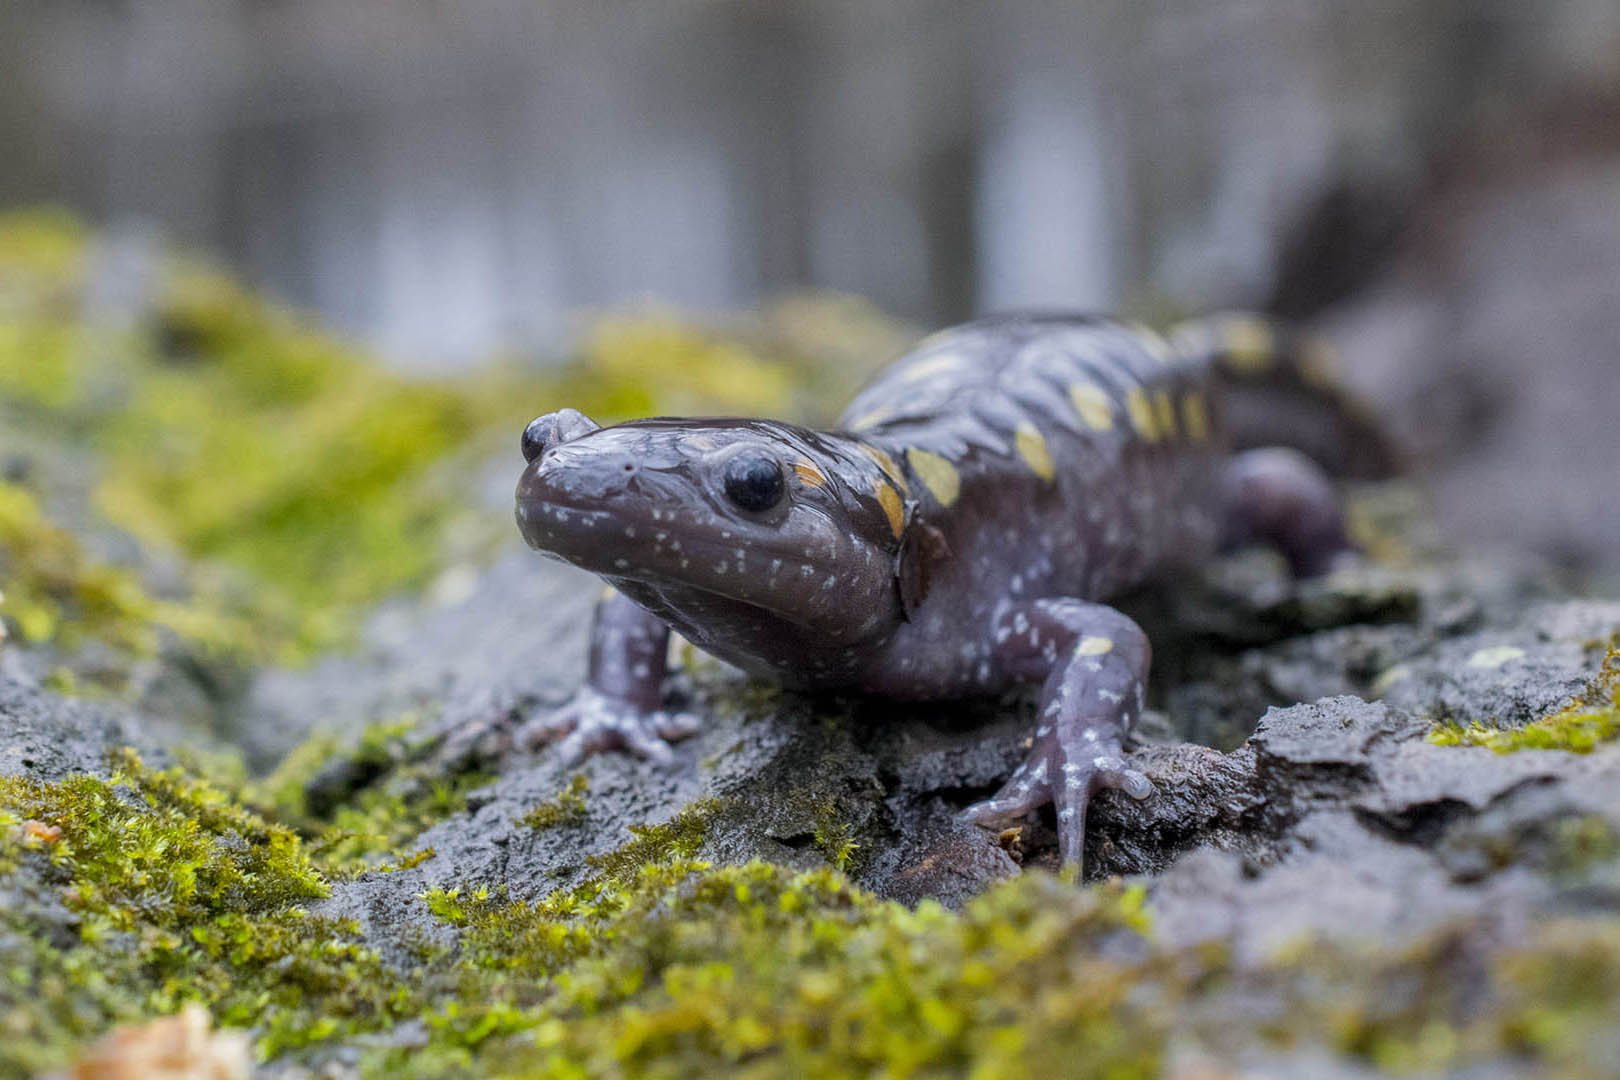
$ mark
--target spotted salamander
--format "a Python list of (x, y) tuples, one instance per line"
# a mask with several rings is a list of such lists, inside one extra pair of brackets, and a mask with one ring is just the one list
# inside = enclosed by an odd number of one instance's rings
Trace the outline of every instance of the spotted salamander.
[(1280, 548), (1300, 575), (1320, 572), (1349, 548), (1340, 505), (1327, 474), (1379, 472), (1384, 454), (1372, 424), (1336, 390), (1318, 349), (1257, 319), (1229, 316), (1188, 324), (1165, 337), (1137, 325), (1095, 318), (1019, 315), (980, 320), (929, 337), (883, 372), (827, 432), (759, 419), (649, 419), (603, 428), (571, 408), (536, 418), (522, 435), (526, 466), (517, 489), (517, 523), (530, 546), (600, 575), (612, 587), (595, 610), (587, 683), (568, 704), (523, 726), (524, 743), (560, 738), (569, 757), (613, 746), (668, 761), (668, 741), (697, 731), (695, 718), (663, 709), (669, 630), (743, 669), (797, 688), (849, 688), (896, 699), (923, 700), (998, 693), (1021, 682), (1040, 685), (1031, 751), (998, 793), (964, 811), (974, 823), (1003, 824), (1053, 802), (1064, 862), (1079, 863), (1088, 801), (1104, 787), (1145, 799), (1155, 788), (1128, 760), (1125, 741), (1142, 708), (1151, 647), (1140, 627), (1105, 601), (1169, 569), (1207, 557), (1221, 546), (1260, 541)]

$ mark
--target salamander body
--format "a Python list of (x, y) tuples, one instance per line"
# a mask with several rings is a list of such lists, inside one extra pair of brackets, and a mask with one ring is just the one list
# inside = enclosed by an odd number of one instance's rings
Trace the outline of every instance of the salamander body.
[(1042, 686), (1031, 755), (996, 796), (965, 811), (972, 820), (995, 825), (1055, 801), (1064, 860), (1080, 860), (1087, 803), (1104, 786), (1144, 799), (1153, 786), (1125, 760), (1124, 742), (1142, 707), (1151, 647), (1139, 628), (1105, 601), (1171, 568), (1206, 558), (1221, 546), (1257, 540), (1279, 546), (1299, 573), (1317, 573), (1348, 548), (1341, 511), (1323, 466), (1362, 473), (1380, 470), (1384, 456), (1377, 435), (1326, 379), (1317, 355), (1259, 321), (1234, 316), (1186, 326), (1167, 339), (1141, 327), (1097, 318), (1007, 315), (930, 336), (862, 391), (830, 432), (756, 419), (651, 419), (602, 428), (572, 409), (540, 416), (525, 429), (517, 521), (530, 546), (601, 575), (612, 587), (595, 616), (588, 683), (569, 704), (526, 725), (527, 740), (561, 738), (571, 756), (615, 745), (664, 760), (667, 740), (695, 732), (695, 719), (661, 708), (669, 628), (724, 660), (795, 687), (844, 687), (899, 699), (938, 699), (999, 692), (1019, 682)]

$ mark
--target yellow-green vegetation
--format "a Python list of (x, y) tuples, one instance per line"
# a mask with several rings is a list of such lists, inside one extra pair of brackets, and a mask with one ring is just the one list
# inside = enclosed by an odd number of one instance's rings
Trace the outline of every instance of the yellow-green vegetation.
[(1232, 993), (1263, 986), (1287, 1003), (1288, 1015), (1269, 1024), (1271, 1042), (1284, 1046), (1309, 1044), (1313, 1034), (1345, 1056), (1394, 1074), (1451, 1075), (1467, 1071), (1466, 1065), (1491, 1059), (1512, 1061), (1512, 1073), (1571, 1080), (1610, 1073), (1608, 1041), (1620, 1014), (1620, 919), (1610, 917), (1550, 918), (1495, 954), (1483, 969), (1476, 962), (1481, 939), (1491, 933), (1483, 925), (1446, 927), (1405, 946), (1357, 948), (1316, 940), (1301, 942), (1259, 972), (1246, 973), (1226, 986)]
[(265, 807), (278, 821), (297, 829), (328, 874), (347, 876), (392, 865), (406, 868), (428, 857), (420, 852), (410, 853), (411, 844), (425, 829), (466, 808), (468, 794), (489, 782), (491, 776), (477, 772), (446, 773), (422, 762), (427, 744), (416, 735), (417, 720), (412, 716), (368, 726), (351, 746), (329, 733), (319, 733), (293, 750), (270, 777), (258, 782), (235, 781), (230, 783), (250, 804)]
[(0, 967), (0, 1076), (20, 1076), (61, 1063), (74, 1047), (112, 1025), (175, 1011), (186, 1001), (206, 1001), (221, 1024), (262, 1027), (261, 1047), (271, 1051), (348, 1031), (374, 1028), (407, 1001), (373, 951), (359, 943), (357, 926), (307, 915), (305, 905), (328, 894), (326, 881), (294, 834), (232, 803), (223, 793), (177, 770), (154, 771), (127, 754), (108, 779), (80, 775), (55, 784), (6, 777), (0, 783)]
[(1163, 1000), (1140, 992), (1147, 977), (1168, 974), (1162, 961), (1109, 960), (1101, 946), (1115, 938), (1137, 938), (1144, 927), (1140, 891), (1105, 886), (1082, 892), (1038, 874), (1002, 887), (955, 915), (929, 903), (914, 910), (861, 893), (831, 869), (797, 875), (763, 863), (721, 869), (677, 860), (647, 867), (583, 903), (577, 890), (526, 903), (489, 897), (434, 902), (437, 915), (460, 930), (463, 961), (501, 978), (429, 1015), (436, 1042), (428, 1051), (385, 1055), (385, 1072), (430, 1076), (467, 1068), (486, 1075), (582, 1076), (770, 1076), (919, 1075), (1139, 1077), (1155, 1076), (1173, 1015)]
[(812, 838), (815, 846), (831, 866), (840, 871), (849, 872), (860, 845), (854, 840), (853, 828), (840, 814), (836, 799), (829, 798), (817, 805), (815, 815), (815, 827)]
[(585, 820), (587, 804), (584, 796), (588, 789), (588, 780), (584, 774), (576, 774), (557, 796), (535, 807), (519, 820), (519, 824), (532, 829), (543, 830), (561, 826), (577, 825)]
[(70, 647), (85, 637), (97, 637), (141, 655), (154, 648), (152, 629), (154, 605), (132, 573), (91, 560), (71, 534), (49, 523), (33, 495), (17, 485), (0, 482), (0, 612), (25, 642), (42, 643), (59, 640)]
[(1503, 753), (1525, 750), (1558, 750), (1584, 754), (1620, 736), (1620, 647), (1611, 647), (1592, 683), (1566, 707), (1517, 729), (1492, 727), (1475, 721), (1467, 724), (1449, 721), (1437, 725), (1428, 736), (1430, 742), (1445, 746), (1482, 746)]
[[(1160, 1074), (1171, 1038), (1276, 1049), (1317, 1045), (1384, 1068), (1445, 1070), (1506, 1053), (1548, 1075), (1580, 1075), (1615, 1022), (1620, 1001), (1620, 919), (1558, 922), (1486, 965), (1457, 972), (1467, 938), (1449, 929), (1405, 949), (1339, 949), (1314, 943), (1258, 969), (1236, 969), (1218, 947), (1171, 949), (1155, 943), (1143, 889), (1114, 883), (1079, 888), (1035, 871), (999, 885), (955, 914), (929, 902), (912, 909), (865, 894), (832, 868), (802, 874), (759, 862), (718, 868), (696, 858), (718, 805), (698, 803), (666, 824), (644, 828), (571, 887), (526, 899), (489, 884), (443, 883), (422, 892), (416, 917), (439, 934), (396, 928), (396, 955), (386, 961), (353, 922), (308, 913), (345, 870), (306, 843), (179, 769), (153, 770), (126, 753), (108, 778), (0, 779), (0, 1078), (61, 1066), (107, 1028), (138, 1023), (200, 1001), (224, 1027), (251, 1028), (263, 1058), (413, 1023), (407, 1045), (361, 1050), (366, 1075), (791, 1077), (804, 1075), (1149, 1077)], [(1287, 1003), (1277, 1011), (1243, 1012), (1252, 1001)]]
[[(887, 359), (904, 339), (892, 324), (854, 300), (793, 301), (723, 329), (707, 329), (662, 311), (604, 317), (591, 325), (573, 359), (545, 370), (498, 366), (450, 382), (403, 378), (285, 309), (263, 302), (214, 269), (161, 252), (152, 271), (150, 307), (120, 321), (85, 311), (96, 237), (60, 211), (0, 215), (0, 453), (14, 452), (5, 429), (32, 433), (25, 450), (52, 439), (99, 463), (89, 499), (108, 520), (158, 552), (178, 552), (195, 562), (185, 604), (171, 604), (164, 614), (181, 635), (247, 660), (295, 661), (348, 638), (362, 610), (391, 593), (420, 585), (454, 559), (477, 559), (510, 530), (508, 518), (471, 504), (465, 477), (482, 456), (513, 448), (522, 423), (540, 412), (571, 404), (605, 423), (641, 415), (701, 412), (826, 418), (861, 376)], [(81, 629), (148, 641), (134, 609), (123, 627), (104, 621)], [(10, 576), (19, 560), (7, 539), (0, 535), (0, 573)], [(30, 598), (31, 639), (50, 616)]]

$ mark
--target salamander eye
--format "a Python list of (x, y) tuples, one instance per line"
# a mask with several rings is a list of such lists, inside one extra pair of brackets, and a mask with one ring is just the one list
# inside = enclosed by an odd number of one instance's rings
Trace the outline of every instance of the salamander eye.
[(775, 461), (764, 457), (737, 457), (727, 464), (724, 476), (724, 486), (727, 496), (742, 509), (752, 512), (762, 512), (775, 506), (782, 498), (785, 486), (781, 468)]

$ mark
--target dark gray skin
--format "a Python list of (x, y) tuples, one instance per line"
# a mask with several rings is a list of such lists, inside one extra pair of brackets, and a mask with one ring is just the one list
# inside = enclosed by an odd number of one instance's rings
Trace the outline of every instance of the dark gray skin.
[[(995, 796), (964, 811), (973, 822), (1001, 825), (1054, 802), (1063, 860), (1080, 863), (1087, 803), (1104, 787), (1146, 799), (1153, 785), (1126, 762), (1125, 741), (1142, 708), (1151, 646), (1133, 621), (1101, 602), (1228, 542), (1275, 543), (1301, 573), (1320, 572), (1348, 548), (1337, 498), (1321, 467), (1299, 452), (1272, 448), (1233, 454), (1243, 438), (1228, 425), (1227, 390), (1238, 385), (1306, 404), (1300, 416), (1352, 414), (1277, 334), (1253, 321), (1230, 319), (1185, 330), (1172, 344), (1142, 328), (1096, 319), (1024, 316), (978, 321), (928, 338), (857, 397), (832, 433), (761, 420), (657, 419), (601, 428), (571, 409), (541, 417), (524, 432), (525, 471), (517, 489), (518, 524), (530, 546), (601, 575), (614, 589), (597, 608), (587, 684), (568, 705), (525, 726), (526, 741), (560, 738), (569, 757), (617, 745), (667, 761), (667, 742), (697, 730), (695, 718), (661, 710), (669, 630), (749, 672), (804, 688), (849, 688), (898, 699), (924, 700), (997, 693), (1022, 682), (1042, 685), (1031, 754)], [(1311, 422), (1299, 443), (1322, 442), (1322, 423)]]

